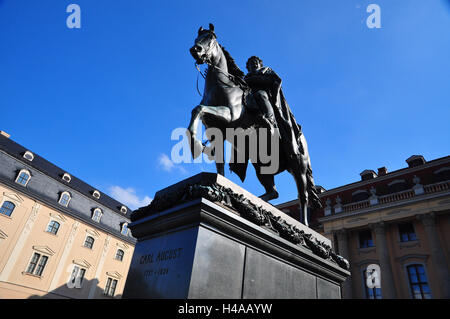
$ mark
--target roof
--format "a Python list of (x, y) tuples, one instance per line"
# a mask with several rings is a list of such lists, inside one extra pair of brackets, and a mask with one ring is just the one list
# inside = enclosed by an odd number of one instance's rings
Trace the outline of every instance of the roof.
[[(0, 150), (2, 150), (11, 156), (22, 162), (23, 162), (50, 177), (93, 200), (119, 214), (128, 218), (130, 217), (131, 212), (130, 208), (107, 195), (96, 188), (86, 183), (73, 175), (69, 172), (60, 168), (28, 149), (24, 147), (2, 134), (0, 134)], [(33, 152), (34, 158), (31, 162), (23, 157), (23, 156), (26, 151)], [(65, 173), (70, 174), (71, 178), (70, 182), (67, 182), (61, 178)], [(100, 195), (99, 200), (92, 195), (95, 190), (99, 191)], [(122, 206), (127, 207), (127, 213), (125, 214), (121, 213), (120, 210)]]

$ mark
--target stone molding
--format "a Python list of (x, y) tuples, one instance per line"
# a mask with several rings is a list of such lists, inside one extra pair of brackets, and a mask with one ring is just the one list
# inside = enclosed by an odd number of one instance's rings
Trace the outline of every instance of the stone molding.
[(306, 248), (319, 257), (332, 261), (345, 270), (349, 270), (349, 262), (343, 257), (336, 254), (330, 246), (319, 240), (311, 234), (308, 234), (289, 223), (280, 216), (276, 216), (269, 211), (251, 201), (242, 194), (235, 193), (231, 188), (225, 187), (213, 181), (201, 181), (199, 182), (190, 183), (176, 187), (170, 187), (168, 191), (157, 193), (150, 205), (141, 208), (135, 211), (131, 214), (131, 221), (134, 222), (147, 216), (153, 215), (173, 207), (196, 199), (203, 198), (232, 210), (232, 212), (245, 219), (267, 230), (296, 245), (301, 246)]

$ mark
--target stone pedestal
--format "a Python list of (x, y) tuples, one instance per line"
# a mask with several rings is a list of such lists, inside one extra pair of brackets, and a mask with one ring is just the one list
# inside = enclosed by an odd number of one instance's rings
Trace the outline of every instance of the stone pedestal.
[(122, 298), (201, 298), (232, 299), (263, 298), (341, 298), (340, 284), (349, 276), (347, 261), (332, 251), (330, 241), (282, 212), (236, 185), (219, 174), (202, 173), (158, 192), (150, 205), (133, 212), (130, 228), (137, 242)]

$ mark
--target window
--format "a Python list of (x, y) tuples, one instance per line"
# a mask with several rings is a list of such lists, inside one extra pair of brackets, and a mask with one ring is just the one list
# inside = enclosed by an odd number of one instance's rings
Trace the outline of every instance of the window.
[(71, 181), (71, 177), (68, 173), (64, 173), (62, 177), (63, 180), (69, 183)]
[(97, 199), (101, 198), (100, 197), (100, 192), (96, 190), (94, 190), (92, 195)]
[(374, 286), (372, 288), (368, 286), (367, 281), (368, 280), (367, 275), (367, 270), (364, 270), (363, 273), (363, 278), (366, 296), (366, 299), (382, 299), (381, 290), (381, 288), (378, 288)]
[(48, 256), (45, 256), (35, 252), (32, 258), (26, 271), (26, 273), (33, 274), (38, 276), (42, 276), (42, 274), (46, 265), (48, 260)]
[(123, 260), (124, 255), (124, 251), (120, 249), (118, 249), (116, 253), (115, 259), (121, 261)]
[(127, 212), (127, 208), (125, 206), (121, 206), (120, 211), (122, 212), (120, 213), (126, 214)]
[(86, 248), (92, 249), (93, 247), (94, 241), (95, 241), (93, 237), (89, 236), (87, 236), (84, 243), (84, 247), (88, 247)]
[(103, 213), (102, 213), (101, 209), (97, 208), (94, 211), (93, 216), (92, 214), (92, 219), (97, 222), (100, 222), (100, 220), (102, 216)]
[(0, 209), (0, 214), (2, 214), (7, 216), (11, 216), (12, 213), (15, 208), (15, 206), (12, 202), (8, 201), (5, 201), (2, 205)]
[(423, 265), (417, 264), (407, 266), (407, 270), (409, 283), (411, 290), (412, 295), (414, 299), (431, 299), (431, 293), (430, 289), (428, 285), (427, 278)]
[(402, 224), (397, 225), (399, 229), (400, 241), (403, 242), (413, 241), (417, 240), (417, 237), (412, 223), (406, 223)]
[(388, 184), (389, 190), (392, 193), (400, 192), (408, 189), (408, 185), (404, 179), (400, 180), (395, 180), (391, 182)]
[(355, 202), (367, 200), (369, 197), (369, 192), (368, 194), (367, 190), (358, 190), (353, 193), (352, 194), (352, 202)]
[(72, 272), (71, 276), (69, 280), (68, 286), (71, 287), (80, 288), (82, 287), (82, 283), (87, 269), (81, 268), (79, 266), (75, 265)]
[(34, 157), (34, 154), (29, 151), (26, 151), (23, 156), (26, 159), (30, 161), (33, 161)]
[(61, 195), (59, 202), (59, 204), (63, 205), (63, 206), (67, 207), (71, 198), (70, 194), (67, 192), (63, 192)]
[(117, 282), (119, 282), (115, 279), (113, 279), (108, 277), (106, 286), (104, 291), (104, 295), (110, 296), (114, 296), (115, 290), (117, 286)]
[(48, 226), (46, 231), (55, 235), (56, 235), (59, 229), (60, 225), (58, 222), (54, 221), (50, 221), (49, 225)]
[(123, 223), (122, 225), (121, 234), (127, 236), (128, 234), (128, 225), (127, 223)]
[(16, 183), (20, 184), (24, 186), (28, 186), (27, 185), (30, 179), (31, 173), (27, 170), (24, 169), (20, 171), (16, 179)]
[(359, 231), (359, 240), (360, 248), (364, 248), (373, 247), (375, 246), (372, 238), (372, 234), (370, 230)]

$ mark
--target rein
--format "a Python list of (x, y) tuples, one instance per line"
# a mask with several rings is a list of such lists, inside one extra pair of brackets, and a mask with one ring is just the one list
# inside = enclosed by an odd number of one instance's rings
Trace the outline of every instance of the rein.
[[(248, 84), (242, 79), (222, 70), (216, 66), (211, 64), (207, 61), (204, 62), (210, 67), (215, 69), (220, 73), (221, 73), (226, 76), (229, 80), (236, 84), (235, 85), (231, 85), (228, 83), (223, 82), (222, 80), (218, 79), (221, 83), (228, 87), (232, 88), (235, 87), (239, 87), (243, 90), (245, 90), (249, 88)], [(194, 64), (196, 69), (202, 77), (206, 80), (207, 71), (203, 73), (202, 72), (199, 67), (196, 61)], [(199, 92), (198, 81), (199, 77), (197, 73), (197, 91), (202, 98), (203, 95)]]
[[(195, 62), (195, 66), (198, 71), (202, 76), (205, 80), (206, 79), (206, 75), (203, 74), (199, 68), (197, 62)], [(197, 73), (197, 78), (196, 85), (197, 91), (200, 96), (200, 97), (204, 97), (203, 96), (200, 92), (198, 85), (199, 76)]]
[[(204, 62), (205, 63), (211, 68), (215, 69), (220, 73), (221, 73), (227, 77), (231, 82), (235, 84), (236, 85), (231, 85), (228, 83), (223, 82), (223, 81), (218, 78), (218, 82), (219, 81), (224, 85), (231, 88), (235, 87), (239, 87), (240, 88), (244, 91), (249, 88), (248, 84), (242, 79), (222, 70), (216, 66), (211, 64), (209, 60), (209, 57), (210, 53), (213, 49), (213, 45), (217, 47), (218, 43), (214, 41), (214, 44), (210, 44), (207, 51), (206, 52)], [(206, 81), (207, 70), (205, 73), (202, 73), (199, 67), (197, 62), (195, 62), (195, 66), (197, 70), (202, 76)], [(197, 73), (197, 91), (202, 98), (203, 96), (200, 92), (198, 86), (198, 80), (199, 78)]]

